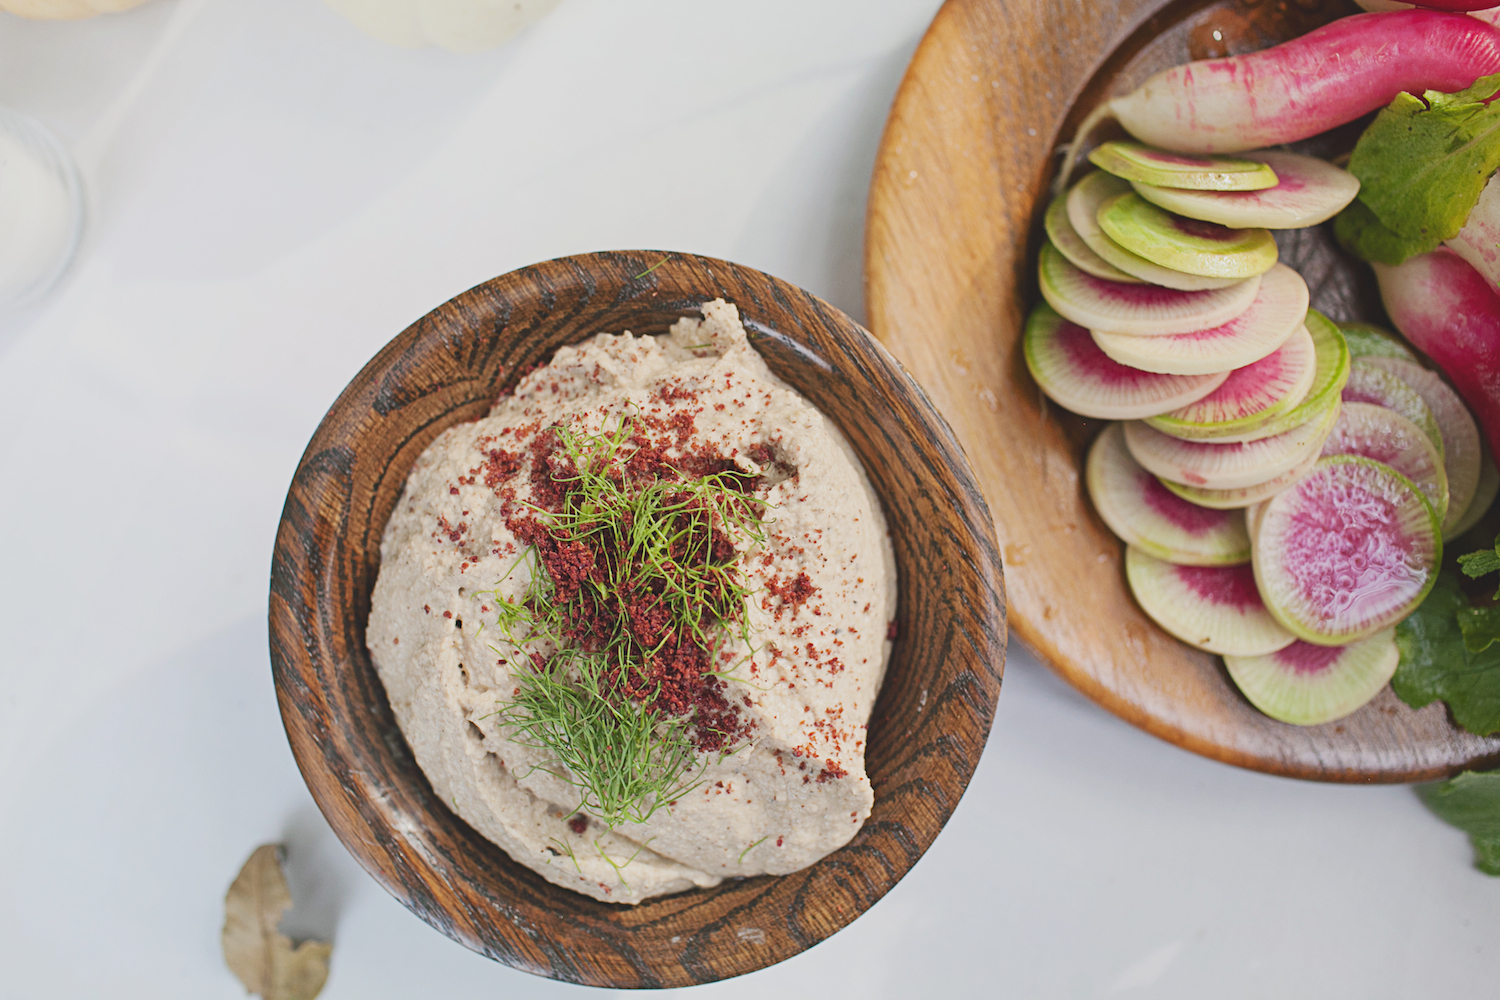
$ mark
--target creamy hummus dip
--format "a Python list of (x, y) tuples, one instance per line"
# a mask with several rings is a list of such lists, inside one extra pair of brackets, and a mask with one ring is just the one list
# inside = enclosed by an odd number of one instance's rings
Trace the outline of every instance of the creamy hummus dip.
[[(366, 640), (402, 731), (438, 796), (474, 828), (549, 881), (604, 901), (629, 903), (730, 878), (795, 872), (850, 841), (868, 815), (874, 797), (863, 765), (867, 726), (891, 646), (896, 597), (895, 565), (883, 515), (858, 460), (836, 426), (774, 375), (751, 346), (733, 305), (714, 300), (662, 337), (602, 334), (557, 352), (550, 364), (531, 373), (482, 420), (449, 429), (419, 456), (384, 533)], [(717, 735), (694, 746), (690, 768), (667, 797), (610, 826), (591, 814), (577, 776), (517, 726), (514, 699), (557, 645), (539, 644), (496, 621), (501, 604), (518, 608), (541, 565), (527, 540), (546, 519), (547, 461), (556, 454), (558, 426), (580, 436), (617, 434), (624, 425), (633, 436), (629, 445), (674, 466), (727, 470), (745, 492), (764, 502), (759, 542), (744, 531), (732, 537), (734, 568), (745, 591), (742, 623), (716, 637), (713, 674), (694, 672), (700, 735), (712, 715)]]

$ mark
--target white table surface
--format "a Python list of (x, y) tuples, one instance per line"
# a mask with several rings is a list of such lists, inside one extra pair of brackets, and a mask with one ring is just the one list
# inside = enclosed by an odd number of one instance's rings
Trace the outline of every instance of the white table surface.
[[(92, 195), (87, 239), (70, 277), (43, 306), (0, 320), (0, 999), (242, 997), (217, 945), (224, 889), (255, 844), (285, 839), (300, 907), (290, 928), (336, 940), (326, 1000), (452, 996), (581, 997), (585, 989), (530, 977), (469, 953), (404, 910), (354, 864), (326, 827), (294, 768), (273, 699), (264, 631), (269, 557), (285, 490), (304, 444), (338, 391), (382, 344), (428, 309), (486, 278), (551, 256), (608, 248), (665, 248), (722, 256), (781, 275), (861, 317), (860, 253), (865, 190), (886, 109), (936, 0), (570, 0), (510, 46), (476, 56), (387, 48), (311, 0), (156, 0), (133, 12), (79, 23), (30, 23), (0, 14), (0, 102), (42, 118), (79, 154)], [(1475, 872), (1466, 838), (1427, 814), (1409, 788), (1320, 786), (1244, 772), (1192, 756), (1117, 721), (1014, 648), (990, 745), (968, 792), (933, 849), (881, 903), (833, 939), (776, 968), (693, 991), (695, 996), (897, 997), (1466, 998), (1500, 994), (1500, 882)]]

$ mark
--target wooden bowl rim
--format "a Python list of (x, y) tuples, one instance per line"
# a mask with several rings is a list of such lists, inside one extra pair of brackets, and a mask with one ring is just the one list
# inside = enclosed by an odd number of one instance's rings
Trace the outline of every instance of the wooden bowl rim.
[[(932, 844), (973, 775), (993, 722), (1004, 661), (1006, 636), (1003, 573), (991, 515), (957, 439), (919, 385), (873, 336), (847, 315), (801, 289), (754, 269), (691, 254), (637, 250), (571, 255), (520, 268), (469, 289), (416, 320), (375, 354), (329, 408), (298, 464), (278, 529), (271, 583), (270, 617), (272, 670), (282, 718), (295, 759), (321, 811), (354, 858), (408, 909), (467, 948), (534, 974), (602, 987), (675, 987), (729, 978), (785, 960), (841, 929), (893, 887)], [(336, 764), (360, 776), (359, 761), (340, 757), (339, 725), (325, 696), (299, 667), (299, 644), (319, 628), (346, 639), (328, 599), (307, 610), (320, 618), (295, 635), (277, 619), (306, 570), (293, 557), (309, 504), (293, 502), (299, 484), (332, 449), (356, 447), (370, 422), (349, 438), (336, 430), (352, 413), (363, 414), (385, 379), (441, 335), (439, 320), (457, 319), (475, 332), (489, 319), (482, 300), (491, 293), (524, 293), (539, 299), (535, 288), (570, 272), (586, 275), (596, 308), (619, 304), (628, 296), (675, 281), (696, 281), (696, 290), (674, 288), (685, 298), (656, 300), (652, 306), (682, 302), (695, 306), (715, 297), (702, 277), (720, 275), (764, 283), (789, 322), (794, 302), (815, 307), (833, 344), (852, 336), (878, 371), (857, 373), (884, 404), (909, 417), (945, 460), (915, 474), (953, 508), (955, 523), (967, 527), (937, 539), (955, 576), (958, 603), (975, 610), (981, 628), (964, 634), (975, 646), (951, 643), (932, 668), (948, 686), (933, 690), (982, 728), (977, 741), (948, 740), (938, 749), (949, 775), (946, 786), (923, 791), (938, 806), (904, 815), (902, 850), (862, 905), (828, 913), (824, 925), (722, 968), (704, 959), (656, 963), (624, 944), (622, 935), (652, 934), (656, 925), (645, 919), (654, 908), (691, 913), (696, 905), (734, 891), (746, 906), (798, 882), (798, 905), (851, 873), (850, 861), (877, 817), (873, 815), (853, 841), (811, 867), (785, 876), (763, 876), (646, 901), (634, 907), (601, 903), (555, 886), (502, 855), (506, 862), (575, 912), (572, 920), (526, 902), (496, 899), (488, 933), (473, 933), (440, 893), (465, 859), (395, 856), (403, 835), (390, 820), (382, 788), (357, 788), (360, 778), (345, 777), (335, 786), (320, 779)], [(772, 337), (819, 369), (829, 365), (796, 327), (751, 324), (752, 336)], [(306, 651), (309, 663), (322, 656), (333, 669), (372, 671), (361, 628), (351, 656), (339, 661), (324, 644)], [(355, 558), (339, 556), (349, 541), (341, 536), (332, 545), (310, 546), (327, 576)], [(626, 962), (629, 975), (600, 976), (596, 965), (552, 954), (580, 947), (576, 954)], [(525, 952), (538, 930), (557, 932), (539, 962)], [(623, 282), (619, 276), (643, 260), (657, 260), (659, 266)], [(870, 752), (874, 753), (882, 702), (878, 699), (871, 718)], [(513, 335), (502, 320), (487, 335), (496, 345)], [(441, 429), (464, 422), (449, 410), (435, 422)], [(478, 837), (464, 822), (448, 812), (445, 819)], [(381, 806), (354, 814), (374, 794)], [(871, 479), (889, 512), (885, 486)], [(332, 590), (346, 604), (351, 598), (336, 586)], [(371, 533), (377, 548), (384, 523)], [(877, 809), (886, 790), (876, 787)], [(890, 668), (903, 656), (899, 645)], [(481, 881), (486, 871), (466, 873)]]

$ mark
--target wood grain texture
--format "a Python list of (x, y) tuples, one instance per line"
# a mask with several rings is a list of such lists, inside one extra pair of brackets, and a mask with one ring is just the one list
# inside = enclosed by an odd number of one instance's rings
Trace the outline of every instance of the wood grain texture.
[[(269, 613), (274, 680), (289, 741), (312, 794), (344, 845), (388, 890), (428, 923), (480, 953), (535, 974), (598, 987), (676, 987), (736, 976), (787, 959), (847, 925), (891, 888), (927, 849), (957, 804), (981, 755), (999, 694), (1006, 636), (1000, 560), (989, 513), (953, 435), (922, 392), (877, 342), (847, 316), (803, 291), (753, 270), (710, 259), (646, 251), (575, 256), (512, 272), (460, 295), (404, 331), (373, 359), (335, 402), (304, 454), (288, 494), (274, 552)], [(885, 507), (900, 575), (899, 637), (871, 723), (867, 762), (875, 797), (872, 815), (851, 843), (801, 873), (741, 880), (627, 907), (604, 904), (549, 884), (473, 831), (436, 799), (399, 731), (364, 644), (383, 528), (416, 457), (443, 429), (481, 416), (526, 367), (547, 361), (556, 348), (601, 332), (659, 333), (715, 296), (738, 305), (753, 343), (776, 372), (845, 430)]]
[[(1065, 412), (1045, 399), (1025, 368), (1020, 339), (1023, 317), (1039, 299), (1034, 273), (1058, 146), (1101, 99), (1129, 91), (1153, 72), (1188, 60), (1251, 51), (1304, 32), (1356, 9), (1344, 0), (1186, 0), (947, 0), (913, 58), (886, 126), (869, 198), (866, 253), (867, 305), (872, 329), (924, 384), (961, 439), (988, 497), (1006, 564), (1010, 615), (1015, 634), (1082, 692), (1113, 713), (1184, 748), (1236, 765), (1296, 777), (1340, 781), (1416, 781), (1500, 762), (1500, 739), (1474, 737), (1453, 726), (1440, 703), (1414, 712), (1387, 690), (1354, 715), (1334, 723), (1302, 729), (1260, 715), (1235, 689), (1218, 658), (1192, 650), (1161, 631), (1135, 606), (1123, 577), (1123, 548), (1092, 510), (1081, 482), (1082, 455), (1102, 424)], [(1324, 227), (1280, 237), (1281, 257), (1307, 277), (1315, 307), (1338, 319), (1382, 317), (1369, 270), (1339, 253)], [(1360, 123), (1307, 145), (1325, 156), (1353, 144)]]

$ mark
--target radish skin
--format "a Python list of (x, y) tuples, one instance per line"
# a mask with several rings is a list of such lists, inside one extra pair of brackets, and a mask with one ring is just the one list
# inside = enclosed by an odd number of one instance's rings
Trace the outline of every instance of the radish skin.
[(1500, 441), (1500, 293), (1475, 269), (1455, 253), (1442, 249), (1412, 258), (1398, 266), (1373, 264), (1386, 310), (1399, 330), (1442, 369), (1479, 421), (1493, 455), (1496, 441)]
[(1421, 3), (1406, 3), (1399, 0), (1355, 0), (1366, 11), (1376, 12), (1406, 10), (1421, 8), (1458, 12), (1466, 12), (1473, 16), (1489, 15), (1493, 17), (1500, 13), (1492, 0), (1425, 0)]
[(1242, 56), (1193, 62), (1157, 73), (1129, 95), (1112, 99), (1107, 108), (1130, 134), (1144, 143), (1179, 152), (1222, 153), (1246, 151), (1306, 139), (1388, 105), (1399, 92), (1433, 90), (1452, 93), (1469, 86), (1479, 77), (1500, 72), (1500, 30), (1473, 17), (1429, 10), (1413, 10), (1349, 16), (1270, 49)]
[(1459, 233), (1452, 239), (1446, 241), (1446, 245), (1470, 264), (1495, 288), (1500, 289), (1500, 184), (1494, 175), (1489, 180)]

